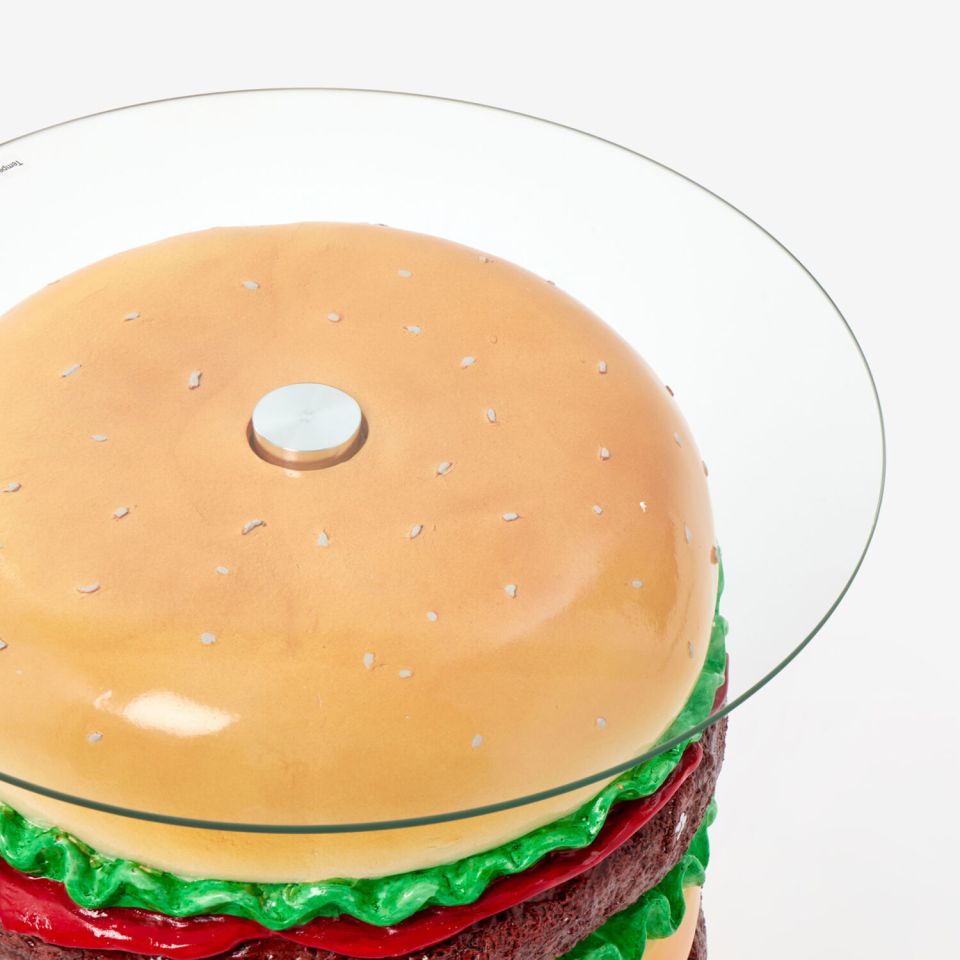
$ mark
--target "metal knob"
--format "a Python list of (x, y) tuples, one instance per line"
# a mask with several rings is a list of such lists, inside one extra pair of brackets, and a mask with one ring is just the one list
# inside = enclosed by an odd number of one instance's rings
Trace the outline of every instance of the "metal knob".
[(317, 383), (296, 383), (280, 387), (264, 395), (255, 406), (250, 423), (250, 443), (256, 453), (270, 463), (294, 469), (312, 469), (328, 467), (352, 457), (362, 445), (365, 438), (365, 425), (361, 408), (350, 395), (335, 387)]

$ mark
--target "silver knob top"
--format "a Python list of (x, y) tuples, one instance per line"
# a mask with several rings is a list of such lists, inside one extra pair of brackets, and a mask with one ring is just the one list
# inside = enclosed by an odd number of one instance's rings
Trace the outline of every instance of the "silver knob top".
[(349, 394), (335, 387), (317, 383), (296, 383), (280, 387), (264, 395), (256, 405), (251, 420), (251, 446), (263, 459), (275, 464), (295, 469), (311, 469), (331, 466), (353, 456), (364, 442), (363, 414), (358, 404)]

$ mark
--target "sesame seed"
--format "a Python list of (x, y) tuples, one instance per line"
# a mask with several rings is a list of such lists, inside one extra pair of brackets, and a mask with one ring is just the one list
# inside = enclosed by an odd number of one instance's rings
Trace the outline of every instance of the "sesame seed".
[(426, 613), (427, 619), (431, 622), (437, 622), (438, 618), (437, 612), (431, 610)]
[(519, 519), (520, 515), (516, 512), (509, 512), (502, 514), (502, 519), (507, 522), (511, 522)]
[(317, 545), (321, 547), (328, 547), (330, 544), (330, 540), (328, 535), (325, 531), (321, 531), (317, 539)]
[(595, 724), (598, 729), (603, 729), (606, 727), (607, 723), (606, 719), (602, 716), (596, 718)]
[(19, 491), (22, 487), (21, 483), (14, 481), (9, 483), (4, 487), (2, 492), (7, 493), (15, 493)]
[(130, 511), (129, 507), (120, 507), (114, 511), (113, 515), (115, 519), (119, 520), (124, 518), (129, 515)]
[(8, 645), (7, 642), (2, 639), (0, 639), (0, 651), (7, 649)]
[(451, 470), (453, 466), (452, 462), (445, 461), (439, 464), (436, 469), (436, 475), (445, 475)]
[(605, 461), (610, 459), (610, 453), (609, 449), (605, 447), (601, 447), (599, 453), (599, 457), (601, 461)]
[(411, 669), (406, 668), (399, 670), (398, 675), (399, 677), (404, 679), (412, 677), (413, 673)]
[(598, 504), (594, 504), (592, 509), (595, 514), (599, 516), (603, 514), (603, 508)]
[(518, 592), (518, 588), (516, 584), (511, 583), (506, 585), (505, 585), (504, 589), (508, 596), (512, 598), (516, 598)]
[(479, 748), (483, 742), (483, 738), (481, 734), (476, 734), (472, 739), (471, 744), (471, 748), (475, 749)]
[(489, 423), (497, 423), (497, 418), (496, 411), (492, 408), (488, 408), (486, 412), (486, 417)]
[(640, 508), (642, 512), (647, 512), (648, 507), (646, 501), (640, 501), (639, 504)]
[(188, 389), (193, 390), (200, 388), (201, 379), (203, 374), (202, 370), (195, 370), (190, 375), (188, 379)]
[(682, 446), (682, 441), (680, 436), (678, 432), (674, 432), (673, 437), (675, 441), (678, 446)]
[(410, 531), (409, 536), (410, 539), (414, 539), (419, 536), (423, 528), (422, 524), (414, 524)]
[(399, 277), (404, 278), (408, 278), (412, 277), (412, 272), (407, 269), (399, 269), (397, 272)]
[(108, 441), (108, 436), (101, 434), (95, 434), (91, 435), (91, 439), (96, 442), (100, 443)]
[(631, 586), (635, 589), (641, 589), (643, 586), (643, 581), (639, 579), (635, 579), (631, 581)]
[(691, 530), (687, 524), (684, 524), (684, 533), (685, 539), (688, 544), (692, 542), (692, 537), (693, 535)]
[(692, 641), (688, 641), (688, 649), (689, 655), (692, 659), (695, 653), (695, 649), (694, 645)]
[(84, 594), (93, 594), (100, 590), (100, 583), (90, 583), (92, 584), (80, 585), (76, 587), (77, 592)]
[(328, 322), (336, 323), (342, 319), (340, 314), (336, 312), (332, 312), (327, 315)]
[(79, 363), (74, 363), (62, 371), (61, 376), (63, 378), (70, 377), (79, 370), (80, 370), (82, 365)]
[(597, 369), (599, 374), (606, 374), (608, 369), (607, 364), (605, 360), (599, 360)]
[(203, 632), (200, 636), (201, 642), (205, 645), (211, 645), (215, 643), (217, 638), (213, 633), (209, 632)]
[(471, 366), (475, 364), (476, 358), (472, 356), (466, 356), (462, 359), (460, 364), (461, 368), (466, 368)]
[(710, 560), (711, 564), (718, 564), (718, 554), (716, 546), (712, 546), (710, 552)]
[(216, 572), (220, 575), (225, 576), (229, 574), (229, 568), (225, 566), (221, 565), (221, 566), (216, 567)]
[(259, 289), (260, 285), (257, 281), (248, 279), (243, 281), (243, 287), (249, 290), (255, 290)]
[(371, 652), (366, 652), (363, 656), (363, 666), (368, 670), (372, 670), (375, 662), (375, 655)]
[(703, 461), (701, 461), (702, 468), (705, 476), (709, 476), (709, 472), (706, 463)]
[(405, 325), (404, 330), (411, 334), (418, 335), (422, 332), (422, 328), (418, 325)]
[(94, 731), (89, 733), (87, 738), (90, 743), (94, 744), (99, 742), (103, 739), (103, 734), (99, 731)]
[(667, 391), (672, 398), (674, 396), (674, 392), (672, 389), (669, 385), (665, 385)]
[(484, 255), (480, 255), (478, 260), (482, 263), (487, 263), (491, 262), (491, 260), (488, 256)]
[(253, 519), (244, 524), (241, 531), (242, 535), (247, 535), (257, 528), (267, 524), (261, 519)]

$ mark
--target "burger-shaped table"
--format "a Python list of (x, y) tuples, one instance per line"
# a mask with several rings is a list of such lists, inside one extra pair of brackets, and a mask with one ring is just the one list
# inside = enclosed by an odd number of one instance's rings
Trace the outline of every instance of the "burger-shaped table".
[[(5, 145), (0, 205), (27, 230), (0, 279), (0, 644), (0, 954), (3, 958), (325, 960), (390, 957), (423, 960), (703, 960), (707, 954), (701, 898), (728, 714), (811, 636), (849, 579), (871, 530), (877, 502), (843, 486), (826, 512), (860, 505), (812, 597), (780, 608), (787, 636), (731, 650), (736, 688), (729, 682), (724, 561), (755, 591), (774, 557), (737, 559), (756, 543), (713, 519), (707, 466), (676, 396), (627, 339), (593, 311), (591, 274), (623, 276), (621, 236), (598, 227), (635, 201), (613, 202), (609, 177), (568, 189), (568, 204), (520, 172), (521, 196), (450, 203), (455, 193), (416, 130), (427, 122), (463, 189), (480, 136), (495, 173), (530, 128), (570, 143), (569, 162), (583, 175), (584, 143), (605, 157), (616, 148), (533, 121), (441, 101), (317, 91), (183, 101), (91, 119)], [(839, 369), (849, 381), (833, 411), (861, 421), (858, 483), (877, 482), (877, 420), (867, 376), (843, 325), (803, 303), (815, 347), (830, 343), (817, 378)], [(702, 372), (724, 365), (708, 338), (657, 312), (665, 290), (681, 280), (638, 260), (642, 329), (655, 346), (668, 328)], [(59, 180), (72, 137), (104, 145), (134, 136), (141, 159), (84, 187)], [(248, 183), (250, 155), (230, 141), (253, 128), (281, 141), (277, 166)], [(158, 160), (141, 134), (189, 147), (193, 166), (144, 191)], [(756, 485), (737, 494), (763, 518), (772, 494), (753, 462), (736, 475)], [(596, 258), (557, 260), (558, 278), (513, 262), (524, 248), (538, 265), (571, 246)], [(836, 439), (796, 428), (797, 461)], [(372, 202), (415, 231), (363, 220)], [(743, 218), (722, 207), (771, 256), (786, 257)], [(815, 423), (815, 409), (776, 411), (786, 425)], [(337, 170), (313, 166), (319, 128)], [(714, 290), (712, 322), (730, 325), (730, 303)], [(738, 373), (725, 368), (703, 395), (725, 407), (721, 382)], [(68, 225), (41, 257), (45, 219)], [(392, 141), (377, 153), (365, 140), (386, 125)], [(590, 194), (591, 220), (577, 213), (576, 190)], [(656, 172), (699, 200), (703, 193), (671, 174)], [(406, 183), (411, 217), (390, 199)], [(473, 147), (439, 120), (473, 131)], [(707, 426), (711, 404), (690, 404)], [(534, 223), (542, 206), (560, 221)], [(667, 202), (681, 224), (690, 210)]]

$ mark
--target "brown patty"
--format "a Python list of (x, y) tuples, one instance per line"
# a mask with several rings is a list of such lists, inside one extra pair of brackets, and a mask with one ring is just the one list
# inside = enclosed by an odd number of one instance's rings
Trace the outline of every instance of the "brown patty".
[[(407, 955), (401, 960), (555, 960), (603, 924), (608, 918), (632, 904), (647, 890), (656, 885), (681, 858), (699, 826), (714, 790), (723, 757), (727, 722), (725, 718), (708, 728), (702, 740), (704, 759), (667, 805), (629, 840), (599, 865), (551, 890), (475, 924), (442, 943)], [(36, 938), (0, 931), (0, 960), (143, 960), (143, 956), (126, 952), (59, 948)], [(269, 939), (249, 942), (210, 960), (345, 960), (341, 954), (299, 946), (288, 941)], [(706, 960), (705, 932), (702, 913), (690, 960)]]

